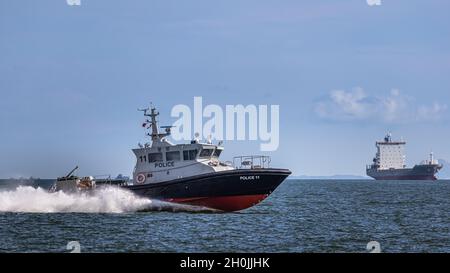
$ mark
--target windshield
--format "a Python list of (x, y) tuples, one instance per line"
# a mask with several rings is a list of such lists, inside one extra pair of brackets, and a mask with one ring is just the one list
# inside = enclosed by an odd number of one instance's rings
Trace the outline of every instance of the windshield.
[(218, 158), (219, 156), (220, 158), (220, 155), (222, 151), (223, 150), (218, 149), (217, 148), (214, 152), (213, 156)]
[(203, 149), (200, 153), (200, 157), (203, 158), (207, 157), (211, 157), (212, 154), (214, 150), (212, 149)]

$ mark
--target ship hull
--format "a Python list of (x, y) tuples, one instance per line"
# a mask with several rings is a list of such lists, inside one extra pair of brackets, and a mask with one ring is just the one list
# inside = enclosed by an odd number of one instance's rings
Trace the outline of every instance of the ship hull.
[(259, 203), (269, 196), (291, 173), (289, 170), (281, 169), (246, 169), (244, 170), (234, 170), (211, 173), (178, 179), (170, 181), (164, 182), (125, 186), (128, 189), (141, 196), (170, 202), (201, 206), (228, 212), (242, 210), (253, 206)]
[(377, 180), (427, 180), (432, 181), (437, 180), (436, 173), (439, 171), (440, 167), (439, 165), (417, 165), (413, 168), (397, 169), (382, 170), (372, 169), (367, 169), (367, 175)]

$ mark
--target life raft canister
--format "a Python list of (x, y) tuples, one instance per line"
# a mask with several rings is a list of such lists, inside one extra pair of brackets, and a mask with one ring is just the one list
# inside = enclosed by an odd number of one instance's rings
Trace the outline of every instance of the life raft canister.
[(143, 184), (146, 180), (146, 175), (143, 173), (139, 173), (141, 174), (138, 174), (136, 178), (136, 182), (139, 184)]

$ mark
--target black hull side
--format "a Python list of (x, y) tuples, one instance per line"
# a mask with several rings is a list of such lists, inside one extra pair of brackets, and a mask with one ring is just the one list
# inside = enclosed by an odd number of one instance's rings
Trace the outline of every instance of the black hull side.
[(201, 205), (225, 211), (232, 211), (244, 209), (260, 202), (274, 191), (291, 173), (289, 170), (281, 169), (243, 169), (237, 170), (225, 171), (183, 178), (170, 181), (151, 184), (124, 186), (138, 195), (150, 198), (174, 202)]

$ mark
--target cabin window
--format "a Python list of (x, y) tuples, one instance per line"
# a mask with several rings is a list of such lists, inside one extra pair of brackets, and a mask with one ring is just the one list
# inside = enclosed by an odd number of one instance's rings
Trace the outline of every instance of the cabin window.
[(180, 153), (179, 151), (173, 151), (171, 152), (167, 152), (166, 155), (166, 160), (169, 161), (179, 161), (181, 160)]
[(199, 157), (203, 158), (207, 157), (211, 157), (212, 154), (214, 150), (212, 149), (203, 149), (200, 153)]
[(220, 158), (220, 155), (222, 151), (223, 150), (216, 149), (214, 152), (213, 156), (218, 158), (219, 156)]
[(152, 154), (148, 154), (148, 159), (150, 163), (155, 162), (163, 161), (163, 158), (162, 153), (150, 153)]
[(183, 151), (183, 159), (186, 160), (195, 160), (198, 152), (198, 150), (186, 150), (188, 151)]

